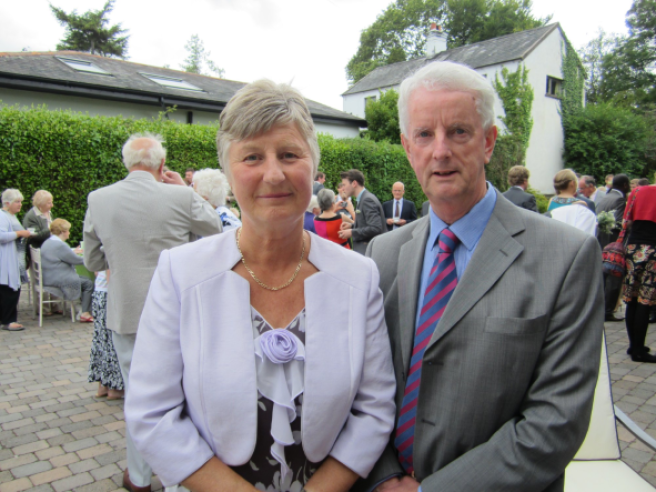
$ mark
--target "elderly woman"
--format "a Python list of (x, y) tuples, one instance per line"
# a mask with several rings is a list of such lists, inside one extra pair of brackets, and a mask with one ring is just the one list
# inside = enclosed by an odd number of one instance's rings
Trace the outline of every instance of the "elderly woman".
[(220, 170), (207, 168), (199, 171), (193, 174), (193, 187), (196, 192), (213, 206), (221, 218), (224, 232), (230, 230), (235, 229), (241, 226), (241, 222), (237, 216), (226, 206), (226, 200), (230, 190), (230, 186), (225, 176)]
[(312, 196), (312, 184), (319, 160), (319, 149), (311, 115), (302, 96), (291, 87), (264, 80), (245, 86), (232, 97), (221, 115), (217, 143), (219, 159), (242, 211), (242, 228), (163, 252), (142, 314), (130, 376), (131, 390), (126, 401), (126, 418), (134, 443), (166, 486), (181, 483), (194, 491), (213, 490), (240, 491), (348, 491), (359, 476), (367, 476), (388, 442), (393, 425), (395, 384), (377, 269), (373, 262), (303, 230), (303, 217)]
[(316, 233), (314, 225), (314, 218), (320, 214), (320, 209), (318, 204), (317, 195), (312, 195), (304, 215), (304, 221), (303, 226), (304, 230)]
[(94, 322), (90, 312), (94, 283), (89, 278), (78, 275), (75, 269), (75, 265), (83, 264), (83, 258), (75, 253), (66, 243), (70, 235), (71, 224), (63, 219), (55, 219), (50, 226), (51, 236), (41, 245), (41, 253), (43, 284), (49, 286), (56, 287), (62, 291), (66, 300), (74, 300), (81, 297), (82, 311), (80, 318), (80, 322)]
[(0, 216), (0, 328), (9, 331), (20, 331), (24, 329), (23, 325), (17, 323), (17, 308), (19, 300), (22, 279), (21, 274), (21, 263), (20, 258), (24, 257), (19, 241), (30, 236), (30, 232), (24, 229), (16, 217), (17, 213), (21, 210), (23, 197), (19, 190), (13, 189), (6, 189), (1, 196), (3, 207)]
[(32, 196), (32, 203), (33, 207), (26, 213), (23, 219), (23, 226), (29, 230), (33, 229), (34, 233), (30, 238), (28, 244), (37, 248), (41, 246), (44, 241), (50, 237), (50, 232), (49, 227), (52, 222), (51, 211), (53, 204), (53, 196), (47, 190), (39, 190)]
[(338, 234), (343, 221), (354, 223), (348, 216), (336, 213), (338, 204), (334, 201), (335, 196), (334, 191), (327, 189), (321, 189), (317, 196), (317, 202), (321, 212), (318, 216), (314, 218), (315, 233), (320, 236), (351, 250), (348, 240), (344, 241)]

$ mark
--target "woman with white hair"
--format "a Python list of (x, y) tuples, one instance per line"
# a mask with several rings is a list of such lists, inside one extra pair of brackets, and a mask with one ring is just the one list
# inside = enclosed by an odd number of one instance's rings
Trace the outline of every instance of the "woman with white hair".
[(314, 218), (319, 215), (320, 211), (316, 195), (312, 195), (304, 215), (304, 224), (303, 226), (304, 230), (311, 232), (316, 233), (314, 225)]
[(346, 214), (340, 214), (336, 212), (338, 204), (334, 201), (335, 194), (332, 190), (326, 189), (321, 189), (317, 196), (317, 202), (321, 212), (319, 215), (314, 218), (315, 231), (319, 236), (341, 245), (347, 249), (351, 249), (348, 239), (346, 241), (339, 237), (339, 233), (342, 222), (354, 223)]
[(23, 218), (23, 226), (28, 230), (33, 229), (34, 233), (29, 239), (28, 244), (36, 248), (40, 247), (44, 241), (50, 237), (50, 232), (49, 228), (52, 221), (51, 210), (53, 206), (53, 197), (51, 193), (45, 190), (39, 190), (32, 196), (32, 203), (33, 207), (27, 212)]
[(0, 216), (0, 328), (9, 331), (20, 331), (24, 329), (23, 325), (17, 322), (17, 308), (19, 300), (22, 279), (21, 275), (25, 273), (21, 266), (20, 257), (23, 250), (19, 242), (24, 238), (30, 237), (30, 232), (24, 229), (16, 217), (17, 213), (21, 210), (23, 197), (18, 189), (8, 189), (3, 192), (1, 197), (3, 206)]
[(237, 216), (226, 206), (226, 200), (230, 190), (230, 186), (226, 177), (220, 170), (207, 168), (193, 173), (193, 187), (196, 192), (213, 206), (221, 218), (224, 232), (241, 227), (241, 222)]
[(348, 492), (359, 476), (367, 476), (388, 442), (395, 415), (393, 369), (377, 269), (372, 261), (302, 229), (304, 216), (312, 195), (312, 185), (320, 155), (313, 120), (303, 97), (292, 87), (263, 80), (245, 86), (232, 97), (221, 114), (217, 143), (219, 159), (242, 213), (242, 228), (162, 252), (142, 315), (130, 375), (130, 389), (125, 408), (127, 425), (135, 445), (167, 487), (180, 483), (191, 490)]

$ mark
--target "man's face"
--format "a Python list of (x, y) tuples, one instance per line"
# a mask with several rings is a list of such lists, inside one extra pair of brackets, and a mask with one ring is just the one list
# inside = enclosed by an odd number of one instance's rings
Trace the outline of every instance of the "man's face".
[(582, 194), (587, 198), (591, 198), (590, 197), (596, 189), (594, 186), (588, 186), (585, 181), (585, 179), (580, 179), (579, 182), (579, 189)]
[(612, 186), (612, 183), (614, 176), (611, 175), (611, 176), (606, 177), (605, 182), (606, 187), (609, 188)]
[(347, 178), (343, 178), (342, 183), (343, 187), (342, 188), (343, 196), (348, 197), (353, 197), (354, 195), (354, 185), (355, 181), (353, 182), (349, 181)]
[(399, 183), (395, 183), (393, 186), (392, 191), (393, 196), (395, 200), (399, 200), (403, 197), (404, 193), (404, 188), (403, 184)]
[(191, 171), (186, 171), (185, 174), (185, 178), (184, 178), (187, 183), (187, 184), (191, 184), (193, 180), (193, 172)]
[(324, 177), (320, 177), (317, 181), (317, 182), (322, 184), (325, 183), (326, 180), (325, 175)]
[(402, 135), (402, 142), (408, 158), (425, 193), (433, 205), (470, 210), (486, 193), (485, 166), (491, 158), (497, 134), (496, 127), (491, 126), (486, 132), (483, 128), (480, 116), (476, 110), (474, 97), (470, 93), (441, 90), (432, 92), (421, 86), (411, 94), (408, 107), (409, 116), (408, 135)]

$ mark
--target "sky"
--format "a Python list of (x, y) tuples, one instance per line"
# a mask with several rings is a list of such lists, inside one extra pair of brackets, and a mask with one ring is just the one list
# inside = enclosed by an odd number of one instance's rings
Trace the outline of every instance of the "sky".
[[(361, 31), (370, 25), (393, 0), (181, 0), (116, 0), (114, 11), (109, 16), (111, 24), (120, 23), (129, 33), (128, 58), (135, 62), (178, 69), (188, 54), (183, 47), (193, 34), (198, 34), (216, 65), (225, 70), (225, 78), (245, 82), (265, 78), (294, 84), (307, 98), (342, 109), (341, 94), (349, 88), (344, 67), (357, 50)], [(60, 26), (48, 7), (50, 3), (69, 12), (101, 9), (106, 0), (0, 0), (0, 51), (52, 51), (64, 34), (64, 28)], [(553, 14), (552, 22), (559, 22), (575, 48), (579, 48), (595, 37), (600, 28), (609, 33), (626, 34), (625, 16), (633, 0), (607, 0), (602, 3), (596, 0), (533, 0), (533, 13), (537, 18)]]

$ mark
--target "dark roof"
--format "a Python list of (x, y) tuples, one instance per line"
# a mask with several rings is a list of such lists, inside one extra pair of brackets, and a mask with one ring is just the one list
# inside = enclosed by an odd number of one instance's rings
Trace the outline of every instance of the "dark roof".
[[(177, 105), (181, 109), (190, 109), (220, 112), (235, 92), (247, 83), (228, 80), (165, 68), (152, 66), (80, 52), (68, 51), (53, 52), (10, 52), (0, 53), (0, 87), (48, 92), (161, 106)], [(360, 118), (311, 100), (305, 99), (315, 120), (351, 123), (366, 127), (366, 122)], [(145, 77), (142, 72), (186, 81), (203, 90), (203, 92), (176, 89), (163, 86)], [(78, 71), (63, 63), (58, 57), (69, 58), (91, 62), (112, 75), (105, 75)]]
[(523, 31), (460, 47), (438, 53), (430, 57), (424, 57), (379, 67), (368, 74), (346, 91), (343, 95), (390, 87), (399, 85), (406, 77), (432, 61), (451, 61), (465, 64), (475, 69), (511, 61), (525, 59), (542, 40), (557, 28), (560, 29), (559, 23), (555, 23), (535, 29)]

